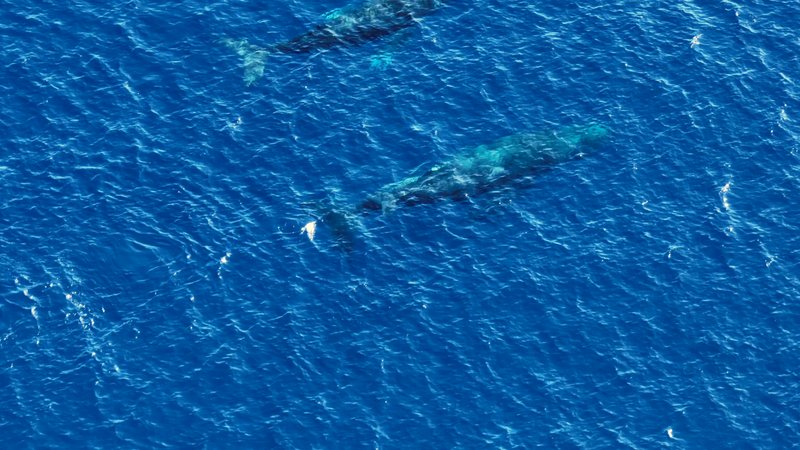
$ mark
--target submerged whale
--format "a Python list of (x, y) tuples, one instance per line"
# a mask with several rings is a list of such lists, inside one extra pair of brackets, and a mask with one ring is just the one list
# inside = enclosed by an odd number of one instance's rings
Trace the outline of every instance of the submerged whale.
[(596, 124), (572, 126), (546, 132), (513, 134), (463, 152), (452, 159), (434, 166), (396, 182), (388, 184), (349, 210), (342, 211), (330, 210), (323, 213), (319, 219), (307, 223), (301, 230), (313, 241), (318, 223), (327, 223), (339, 238), (349, 236), (348, 225), (352, 216), (370, 212), (391, 210), (399, 206), (411, 206), (436, 202), (441, 199), (461, 199), (481, 194), (525, 178), (548, 168), (555, 164), (578, 158), (590, 152), (605, 140), (609, 132), (606, 127)]
[(295, 54), (306, 53), (343, 46), (353, 46), (363, 44), (391, 34), (414, 25), (418, 19), (432, 13), (442, 4), (444, 0), (368, 0), (358, 6), (347, 7), (328, 15), (327, 21), (292, 39), (265, 47), (250, 44), (245, 40), (223, 39), (224, 43), (244, 59), (244, 78), (247, 86), (262, 77), (267, 56), (271, 53)]

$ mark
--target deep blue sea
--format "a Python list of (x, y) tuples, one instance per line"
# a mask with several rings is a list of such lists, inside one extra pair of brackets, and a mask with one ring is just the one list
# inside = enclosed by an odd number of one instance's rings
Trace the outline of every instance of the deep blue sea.
[[(240, 38), (264, 48), (302, 34), (347, 0), (308, 1), (0, 0), (0, 448), (563, 449), (800, 449), (800, 4), (795, 0), (582, 1), (454, 0), (400, 32), (365, 43), (301, 54), (269, 54), (262, 77), (248, 87), (243, 78), (243, 60), (221, 41)], [(348, 208), (389, 182), (503, 136), (587, 123), (603, 124), (612, 132), (597, 151), (481, 195), (362, 215), (353, 220), (351, 245), (343, 246), (323, 221), (312, 242), (299, 230), (328, 208)]]

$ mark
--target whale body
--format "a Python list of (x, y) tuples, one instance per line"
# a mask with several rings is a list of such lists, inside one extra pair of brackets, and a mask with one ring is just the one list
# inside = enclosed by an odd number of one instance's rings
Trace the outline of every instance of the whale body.
[(313, 240), (317, 222), (328, 224), (339, 237), (349, 234), (347, 230), (350, 217), (374, 211), (388, 211), (400, 206), (410, 206), (433, 203), (443, 199), (461, 199), (482, 194), (545, 170), (556, 164), (579, 158), (595, 149), (605, 140), (609, 133), (606, 127), (596, 124), (573, 126), (545, 132), (512, 134), (485, 145), (480, 145), (459, 154), (453, 158), (398, 181), (386, 185), (348, 211), (327, 210), (319, 219), (308, 223), (302, 230)]
[(358, 6), (346, 7), (329, 16), (329, 20), (319, 24), (308, 31), (289, 40), (265, 47), (250, 44), (245, 40), (224, 39), (223, 42), (244, 59), (244, 82), (249, 86), (263, 75), (266, 58), (271, 53), (295, 54), (308, 53), (337, 47), (360, 45), (378, 39), (414, 25), (418, 19), (434, 12), (444, 2), (441, 0), (369, 0)]
[(435, 165), (418, 175), (413, 175), (397, 182), (386, 185), (360, 205), (361, 210), (382, 210), (404, 205), (409, 206), (434, 202), (439, 199), (449, 198), (456, 199), (480, 194), (545, 169), (552, 165), (582, 156), (603, 140), (609, 132), (605, 127), (597, 125), (564, 128), (542, 133), (521, 133), (503, 137), (489, 144), (481, 145), (459, 155), (449, 161)]

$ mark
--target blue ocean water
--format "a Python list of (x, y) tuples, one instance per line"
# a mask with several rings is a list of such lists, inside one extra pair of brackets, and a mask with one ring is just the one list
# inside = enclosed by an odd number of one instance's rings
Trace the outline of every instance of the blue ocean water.
[[(0, 6), (0, 124), (0, 293), (0, 445), (4, 448), (798, 448), (800, 444), (800, 37), (800, 3), (783, 1), (578, 2), (454, 1), (395, 36), (362, 45), (298, 55), (269, 55), (262, 79), (245, 87), (241, 59), (219, 41), (229, 37), (267, 46), (305, 32), (341, 1), (201, 2), (7, 0)], [(299, 230), (329, 205), (350, 205), (417, 168), (517, 131), (550, 129), (588, 122), (605, 124), (613, 133), (599, 152), (559, 165), (522, 183), (463, 201), (447, 201), (358, 218), (352, 248), (342, 249), (323, 223), (312, 243)], [(391, 55), (385, 71), (370, 67), (376, 55)]]

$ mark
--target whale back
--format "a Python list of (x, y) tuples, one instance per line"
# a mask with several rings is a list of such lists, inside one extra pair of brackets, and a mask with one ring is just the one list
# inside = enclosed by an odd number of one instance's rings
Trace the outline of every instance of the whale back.
[(360, 210), (387, 210), (399, 205), (410, 206), (431, 203), (443, 198), (457, 199), (479, 194), (491, 190), (496, 187), (547, 169), (553, 165), (579, 157), (590, 152), (605, 140), (609, 133), (607, 128), (601, 125), (592, 124), (587, 126), (574, 126), (546, 132), (534, 133), (519, 133), (503, 137), (488, 144), (480, 145), (458, 155), (451, 160), (434, 166), (424, 172), (387, 185), (359, 205)]
[(378, 39), (414, 25), (416, 19), (431, 14), (443, 3), (438, 0), (372, 0), (364, 3), (361, 7), (347, 8), (339, 15), (288, 41), (274, 45), (270, 50), (285, 53), (304, 53), (331, 48), (344, 45), (358, 45)]

